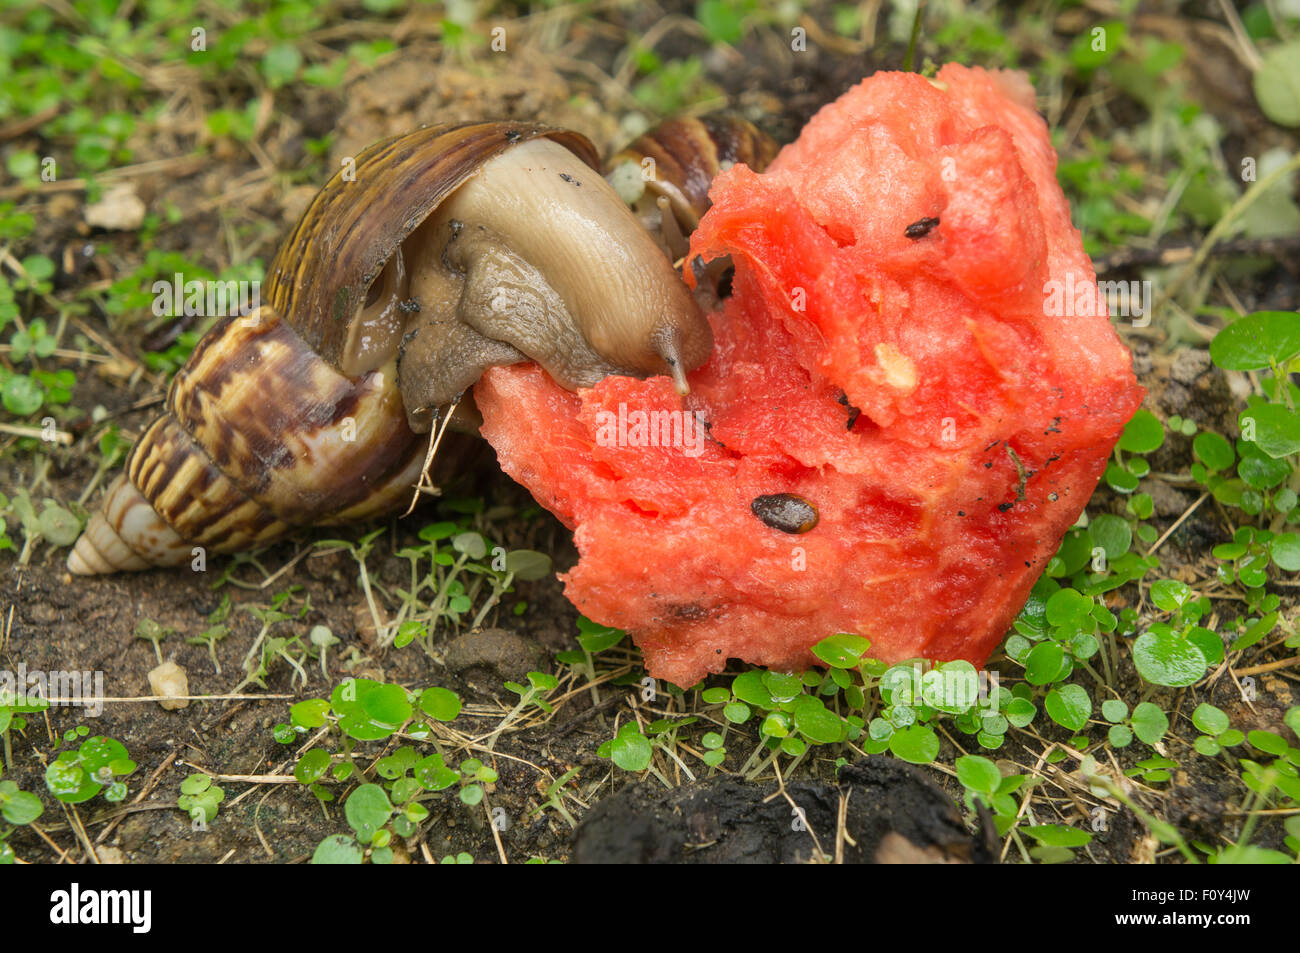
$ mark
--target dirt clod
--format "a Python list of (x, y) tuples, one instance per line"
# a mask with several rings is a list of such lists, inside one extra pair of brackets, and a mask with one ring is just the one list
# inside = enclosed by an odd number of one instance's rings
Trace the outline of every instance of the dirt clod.
[(1170, 375), (1173, 380), (1184, 385), (1191, 385), (1203, 374), (1210, 370), (1212, 362), (1208, 351), (1187, 349), (1179, 352), (1174, 359), (1171, 366)]
[[(841, 853), (845, 863), (990, 863), (993, 855), (989, 847), (966, 832), (954, 802), (915, 770), (890, 759), (872, 757), (840, 769), (838, 785), (804, 781), (786, 786), (798, 812), (784, 797), (772, 797), (772, 785), (749, 783), (727, 778), (667, 789), (649, 783), (631, 787), (599, 803), (585, 818), (575, 834), (573, 863), (804, 863), (815, 858), (818, 842), (824, 852)], [(844, 816), (842, 832), (837, 821), (843, 804)]]
[(547, 651), (533, 639), (498, 628), (490, 628), (457, 637), (448, 644), (446, 651), (446, 663), (449, 670), (460, 675), (468, 682), (475, 685), (482, 683), (497, 685), (502, 679), (524, 681), (529, 671), (546, 670), (548, 662)]

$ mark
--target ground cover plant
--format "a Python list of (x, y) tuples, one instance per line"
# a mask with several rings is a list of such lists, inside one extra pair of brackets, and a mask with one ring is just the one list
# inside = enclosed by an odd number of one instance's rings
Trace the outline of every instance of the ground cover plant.
[[(76, 860), (400, 863), (547, 862), (569, 860), (575, 829), (595, 805), (638, 783), (658, 791), (723, 778), (786, 794), (868, 755), (912, 764), (951, 795), (974, 839), (990, 824), (993, 856), (1007, 862), (1294, 863), (1300, 853), (1300, 629), (1300, 372), (1297, 22), (1271, 4), (1247, 4), (1227, 21), (1220, 5), (1100, 14), (1090, 5), (925, 4), (923, 15), (872, 3), (502, 4), (227, 4), (182, 0), (133, 6), (74, 0), (54, 7), (0, 7), (0, 570), (0, 863)], [(879, 659), (865, 637), (829, 632), (813, 651), (820, 664), (776, 671), (737, 664), (683, 688), (648, 676), (630, 637), (578, 615), (553, 576), (578, 560), (569, 533), (484, 456), (406, 520), (368, 527), (329, 527), (252, 555), (210, 558), (204, 568), (81, 580), (65, 573), (66, 550), (213, 315), (155, 311), (158, 282), (259, 280), (281, 236), (326, 177), (371, 141), (437, 119), (542, 116), (612, 148), (675, 111), (733, 108), (788, 142), (817, 109), (876, 68), (933, 73), (947, 61), (1026, 70), (1060, 159), (1056, 172), (1147, 396), (1110, 456), (1100, 483), (987, 664)], [(149, 685), (161, 661), (183, 668), (188, 706), (163, 710)], [(801, 859), (835, 860), (835, 831), (802, 824)]]

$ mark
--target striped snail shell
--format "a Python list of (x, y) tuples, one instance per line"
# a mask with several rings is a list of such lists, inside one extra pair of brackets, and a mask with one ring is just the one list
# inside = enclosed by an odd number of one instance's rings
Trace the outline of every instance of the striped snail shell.
[[(713, 343), (708, 323), (657, 241), (600, 176), (598, 155), (584, 136), (546, 126), (505, 121), (433, 126), (375, 144), (356, 157), (354, 174), (336, 173), (308, 206), (270, 265), (260, 306), (247, 315), (222, 318), (209, 330), (171, 384), (164, 413), (146, 428), (67, 559), (69, 571), (86, 575), (190, 562), (196, 547), (221, 553), (254, 549), (304, 526), (364, 520), (391, 512), (407, 501), (425, 472), (427, 435), (488, 366), (535, 360), (568, 389), (592, 385), (608, 374), (670, 375), (684, 394), (685, 372), (705, 362)], [(707, 203), (707, 186), (687, 150), (701, 149), (714, 173), (750, 137), (727, 124), (692, 120), (634, 143), (661, 158), (655, 189), (666, 175), (680, 176), (674, 190), (691, 208), (687, 235)], [(469, 400), (450, 421), (471, 429), (475, 415)]]
[(668, 257), (676, 262), (687, 254), (689, 237), (711, 205), (708, 194), (714, 176), (739, 162), (760, 173), (775, 157), (779, 145), (747, 120), (726, 113), (696, 118), (677, 118), (666, 120), (614, 155), (609, 162), (611, 182), (632, 208), (648, 231), (655, 234)]

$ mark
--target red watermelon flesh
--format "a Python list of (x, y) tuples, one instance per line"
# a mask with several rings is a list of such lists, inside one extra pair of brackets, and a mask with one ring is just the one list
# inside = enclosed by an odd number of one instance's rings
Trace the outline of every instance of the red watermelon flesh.
[[(573, 530), (581, 561), (563, 578), (570, 601), (595, 622), (627, 629), (643, 649), (649, 673), (687, 687), (734, 658), (786, 670), (812, 664), (811, 645), (838, 631), (865, 635), (875, 657), (987, 660), (1096, 485), (1111, 449), (1142, 397), (1126, 350), (1112, 329), (1054, 173), (1055, 156), (1024, 76), (948, 65), (932, 81), (914, 74), (876, 73), (820, 112), (764, 175), (739, 165), (718, 177), (690, 250), (706, 260), (729, 254), (735, 266), (734, 293), (712, 322), (717, 345), (708, 363), (690, 375), (691, 394), (680, 399), (667, 379), (607, 378), (590, 390), (566, 393), (533, 364), (493, 369), (474, 392), (503, 468)], [(755, 497), (792, 493), (816, 505), (818, 523), (796, 535), (769, 526), (750, 509)], [(649, 432), (638, 413), (679, 411), (675, 423), (705, 422), (708, 434)]]

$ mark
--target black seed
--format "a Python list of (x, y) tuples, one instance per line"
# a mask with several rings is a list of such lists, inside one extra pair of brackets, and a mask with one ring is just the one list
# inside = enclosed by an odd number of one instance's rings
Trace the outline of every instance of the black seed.
[(846, 424), (846, 429), (851, 431), (861, 413), (860, 409), (849, 404), (847, 394), (842, 391), (836, 401), (848, 409), (848, 416)]
[(998, 505), (997, 509), (1001, 512), (1007, 512), (1011, 510), (1014, 506), (1014, 502), (1006, 502)]
[(910, 239), (917, 240), (926, 236), (934, 228), (940, 224), (940, 219), (937, 217), (925, 217), (910, 225), (905, 230), (905, 236)]
[(757, 496), (751, 503), (751, 510), (763, 523), (770, 527), (789, 534), (799, 534), (808, 532), (816, 526), (819, 518), (816, 507), (808, 501), (794, 494), (773, 494)]

